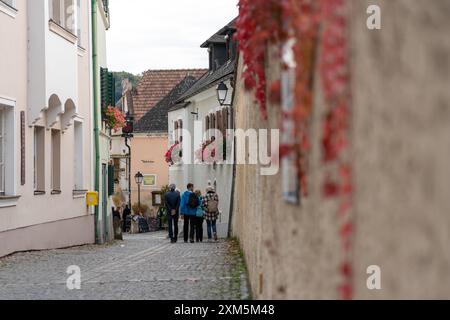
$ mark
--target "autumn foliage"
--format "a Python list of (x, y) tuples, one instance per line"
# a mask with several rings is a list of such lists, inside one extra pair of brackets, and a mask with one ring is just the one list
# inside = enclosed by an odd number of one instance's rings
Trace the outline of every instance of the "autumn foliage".
[(239, 0), (240, 15), (237, 24), (237, 39), (239, 43), (239, 50), (244, 61), (243, 79), (247, 90), (254, 92), (255, 101), (259, 106), (263, 119), (267, 118), (267, 103), (278, 107), (281, 102), (281, 87), (279, 79), (268, 85), (266, 71), (269, 60), (268, 53), (270, 48), (277, 49), (282, 70), (286, 70), (293, 67), (285, 65), (281, 57), (284, 46), (289, 43), (294, 56), (295, 80), (294, 96), (295, 104), (289, 114), (284, 114), (281, 120), (291, 119), (295, 122), (294, 145), (281, 145), (280, 156), (296, 154), (301, 189), (306, 196), (308, 188), (307, 177), (308, 157), (310, 150), (309, 124), (313, 107), (313, 83), (315, 74), (319, 74), (323, 93), (327, 108), (322, 124), (322, 154), (326, 172), (323, 187), (324, 197), (339, 198), (340, 234), (344, 256), (340, 270), (343, 282), (339, 289), (342, 298), (349, 300), (352, 296), (352, 274), (350, 261), (351, 237), (354, 227), (351, 221), (352, 172), (348, 157), (349, 137), (350, 93), (349, 89), (350, 77), (348, 64), (347, 17), (347, 0)]

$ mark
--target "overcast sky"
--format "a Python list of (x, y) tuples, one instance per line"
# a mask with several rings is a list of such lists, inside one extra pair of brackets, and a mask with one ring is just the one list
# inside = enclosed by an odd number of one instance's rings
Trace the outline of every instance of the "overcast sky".
[(108, 61), (109, 69), (113, 71), (126, 71), (137, 74), (149, 69), (196, 68), (204, 68), (208, 66), (208, 58), (206, 50), (199, 47), (203, 42), (238, 15), (237, 0), (110, 0), (111, 27), (107, 34)]

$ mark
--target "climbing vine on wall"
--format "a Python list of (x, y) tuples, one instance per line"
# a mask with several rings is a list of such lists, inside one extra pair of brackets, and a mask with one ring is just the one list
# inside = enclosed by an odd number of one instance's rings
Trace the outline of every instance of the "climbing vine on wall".
[[(343, 257), (340, 269), (343, 281), (339, 289), (342, 299), (352, 299), (352, 273), (350, 260), (353, 226), (351, 221), (352, 197), (352, 172), (348, 152), (350, 100), (348, 62), (346, 0), (239, 0), (240, 14), (237, 23), (237, 38), (239, 42), (239, 49), (244, 60), (244, 68), (243, 77), (246, 89), (253, 90), (263, 118), (267, 118), (267, 97), (272, 105), (279, 105), (281, 98), (280, 80), (267, 84), (266, 68), (269, 47), (278, 48), (281, 62), (282, 48), (289, 42), (293, 43), (292, 47), (295, 63), (295, 80), (294, 95), (295, 105), (289, 115), (285, 113), (281, 119), (292, 119), (295, 123), (294, 139), (295, 143), (291, 145), (283, 145), (280, 149), (280, 156), (295, 154), (298, 161), (299, 180), (303, 194), (307, 193), (307, 157), (310, 149), (309, 126), (313, 104), (313, 82), (316, 64), (319, 68), (322, 88), (327, 108), (323, 122), (322, 145), (326, 176), (323, 186), (324, 197), (334, 197), (339, 199), (338, 217)], [(287, 65), (282, 65), (282, 69), (288, 69)]]

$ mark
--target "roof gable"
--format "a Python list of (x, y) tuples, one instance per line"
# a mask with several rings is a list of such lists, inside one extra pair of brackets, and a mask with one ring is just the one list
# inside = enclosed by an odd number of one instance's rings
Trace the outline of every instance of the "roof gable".
[(133, 103), (135, 120), (139, 120), (144, 115), (167, 95), (171, 92), (171, 90), (185, 78), (191, 76), (198, 79), (208, 71), (205, 69), (180, 69), (176, 70), (150, 70), (145, 72), (138, 84), (136, 90), (133, 90)]
[(137, 133), (168, 133), (168, 114), (169, 110), (173, 107), (182, 94), (187, 90), (196, 82), (196, 78), (192, 76), (187, 76), (171, 90), (167, 96), (163, 98), (160, 102), (146, 113), (136, 124), (134, 130)]

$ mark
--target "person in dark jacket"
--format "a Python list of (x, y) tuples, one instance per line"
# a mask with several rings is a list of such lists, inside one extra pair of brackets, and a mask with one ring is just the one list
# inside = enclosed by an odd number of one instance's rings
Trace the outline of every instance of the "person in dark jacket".
[(131, 211), (128, 205), (126, 205), (125, 209), (124, 209), (122, 214), (123, 226), (123, 232), (127, 232), (129, 229), (129, 227), (127, 225), (127, 217), (130, 216), (131, 216)]
[(184, 226), (183, 230), (184, 234), (184, 242), (187, 243), (188, 241), (188, 236), (191, 243), (195, 243), (194, 238), (196, 222), (196, 216), (198, 204), (194, 207), (189, 204), (191, 198), (195, 198), (198, 203), (198, 197), (195, 196), (194, 191), (194, 186), (191, 182), (187, 186), (187, 191), (184, 192), (181, 199), (181, 203), (180, 207), (181, 215), (184, 220)]
[(176, 243), (178, 239), (178, 232), (179, 234), (178, 226), (179, 214), (180, 204), (181, 200), (180, 193), (176, 191), (176, 186), (173, 184), (168, 187), (170, 191), (165, 194), (165, 204), (167, 211), (168, 217), (169, 237), (172, 243)]

